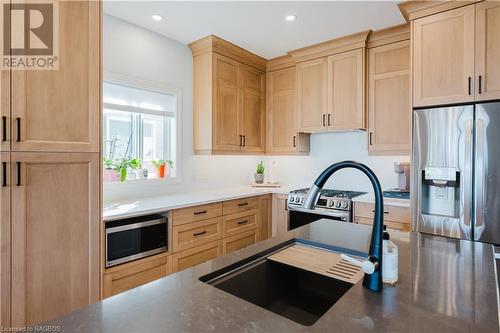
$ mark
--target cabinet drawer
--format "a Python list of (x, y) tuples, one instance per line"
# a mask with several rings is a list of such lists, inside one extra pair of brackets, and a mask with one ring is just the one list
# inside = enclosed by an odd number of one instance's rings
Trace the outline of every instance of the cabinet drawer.
[(249, 197), (251, 198), (246, 198), (227, 201), (223, 202), (223, 215), (227, 215), (250, 210), (258, 208), (257, 207), (257, 197)]
[[(384, 221), (389, 221), (407, 223), (411, 223), (411, 211), (409, 207), (394, 206), (388, 205), (384, 205)], [(366, 203), (356, 202), (354, 208), (354, 216), (359, 217), (373, 219), (374, 213), (374, 204)]]
[(256, 209), (250, 211), (232, 214), (223, 217), (223, 237), (233, 236), (242, 232), (251, 230), (257, 228), (258, 226), (257, 224), (258, 220), (257, 216), (259, 211)]
[(259, 232), (258, 228), (253, 230), (247, 231), (234, 236), (223, 239), (223, 253), (226, 254), (243, 248), (258, 242), (259, 236)]
[(218, 241), (212, 242), (183, 251), (176, 253), (172, 255), (172, 263), (173, 271), (177, 272), (196, 265), (200, 264), (209, 260), (214, 259), (222, 255), (222, 241)]
[(218, 240), (222, 238), (222, 217), (217, 217), (212, 219), (180, 225), (173, 227), (173, 252), (176, 252), (187, 249), (213, 241)]
[(196, 206), (190, 207), (174, 210), (172, 215), (173, 221), (173, 226), (175, 226), (197, 221), (203, 220), (216, 217), (222, 216), (222, 203), (216, 203)]
[(112, 268), (114, 269), (107, 270), (111, 273), (105, 273), (104, 277), (103, 294), (103, 299), (158, 279), (170, 273), (171, 269), (170, 257), (163, 254), (137, 261), (133, 263), (122, 265), (125, 267), (118, 266)]
[[(410, 231), (411, 227), (410, 223), (389, 221), (384, 220), (384, 224), (390, 229), (398, 230), (403, 231)], [(355, 224), (356, 223), (368, 225), (372, 225), (373, 223), (373, 218), (354, 217)]]

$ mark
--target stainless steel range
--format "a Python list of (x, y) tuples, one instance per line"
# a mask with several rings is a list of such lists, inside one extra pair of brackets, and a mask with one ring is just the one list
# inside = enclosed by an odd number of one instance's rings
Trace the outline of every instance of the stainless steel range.
[(314, 209), (306, 209), (302, 207), (307, 193), (308, 189), (298, 189), (290, 192), (288, 198), (289, 222), (288, 230), (291, 230), (302, 226), (323, 218), (337, 220), (349, 223), (353, 221), (352, 198), (366, 194), (366, 192), (335, 190), (325, 189), (321, 190), (320, 194), (313, 208)]

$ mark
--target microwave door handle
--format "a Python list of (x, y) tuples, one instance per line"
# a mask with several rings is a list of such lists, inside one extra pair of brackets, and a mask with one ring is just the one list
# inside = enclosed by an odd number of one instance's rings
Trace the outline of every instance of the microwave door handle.
[(475, 177), (474, 200), (475, 221), (474, 226), (474, 239), (479, 239), (482, 231), (484, 228), (484, 202), (485, 182), (485, 174), (487, 171), (485, 167), (485, 127), (484, 119), (481, 119), (479, 115), (476, 121), (476, 135), (475, 168)]

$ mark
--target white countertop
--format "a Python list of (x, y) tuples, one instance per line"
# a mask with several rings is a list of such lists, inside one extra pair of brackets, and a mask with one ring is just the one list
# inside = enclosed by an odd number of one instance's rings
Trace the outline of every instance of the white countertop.
[[(390, 198), (384, 197), (384, 205), (398, 206), (405, 207), (410, 207), (410, 200), (404, 199)], [(367, 194), (353, 198), (353, 202), (371, 203), (375, 203), (375, 198), (372, 192)]]
[(171, 195), (148, 197), (132, 200), (128, 200), (105, 203), (103, 209), (103, 220), (108, 221), (150, 214), (165, 212), (169, 210), (222, 201), (267, 194), (288, 194), (292, 188), (285, 186), (277, 188), (260, 188), (248, 186), (237, 186), (239, 187), (222, 188), (211, 190), (187, 192)]

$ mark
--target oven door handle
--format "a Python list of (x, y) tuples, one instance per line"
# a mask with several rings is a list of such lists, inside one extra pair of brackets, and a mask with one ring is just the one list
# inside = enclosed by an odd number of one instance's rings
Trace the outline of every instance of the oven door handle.
[(134, 229), (138, 229), (138, 228), (150, 226), (165, 223), (167, 223), (165, 219), (157, 219), (155, 220), (148, 221), (142, 222), (129, 224), (121, 226), (106, 228), (106, 235), (118, 232)]
[(335, 211), (331, 210), (313, 209), (306, 209), (299, 207), (290, 207), (291, 206), (288, 207), (290, 211), (296, 211), (313, 214), (340, 218), (345, 220), (348, 221), (350, 216), (350, 212), (348, 211)]

